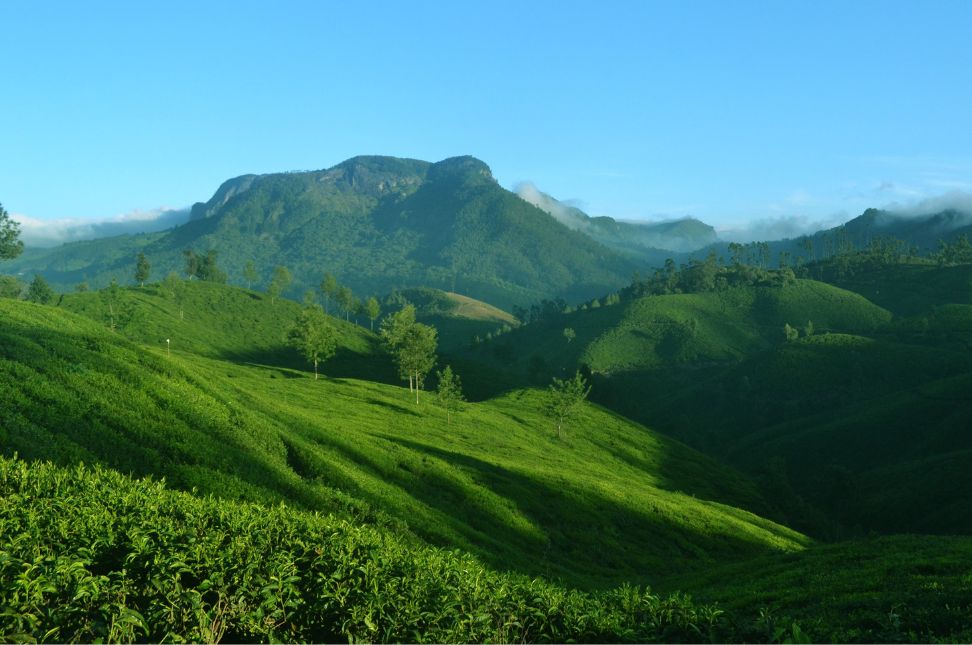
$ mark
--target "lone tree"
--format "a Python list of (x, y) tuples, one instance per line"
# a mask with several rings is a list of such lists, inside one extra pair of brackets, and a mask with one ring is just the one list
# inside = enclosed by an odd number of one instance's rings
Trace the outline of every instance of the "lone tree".
[(183, 254), (186, 262), (184, 270), (188, 280), (192, 280), (197, 274), (199, 269), (200, 263), (199, 258), (191, 248), (183, 250)]
[(337, 280), (333, 274), (327, 272), (324, 275), (319, 287), (323, 297), (325, 313), (328, 313), (328, 308), (329, 298), (333, 297), (337, 294), (338, 288), (338, 284)]
[(287, 338), (288, 342), (300, 352), (314, 367), (315, 380), (319, 379), (318, 368), (319, 362), (325, 361), (335, 355), (337, 343), (335, 330), (328, 322), (322, 308), (316, 305), (310, 305), (303, 310), (288, 333)]
[(386, 348), (395, 360), (401, 377), (409, 381), (410, 391), (415, 393), (417, 404), (419, 391), (422, 387), (425, 377), (436, 363), (437, 333), (435, 328), (415, 321), (415, 307), (409, 303), (399, 311), (385, 318), (380, 326), (380, 334)]
[(462, 391), (459, 376), (452, 371), (451, 367), (447, 365), (444, 370), (437, 372), (438, 383), (437, 394), (437, 404), (445, 410), (447, 414), (447, 423), (451, 423), (451, 415), (461, 410), (462, 404), (465, 400)]
[(38, 274), (29, 285), (26, 295), (28, 301), (40, 304), (48, 304), (54, 300), (55, 293), (44, 278)]
[(292, 279), (290, 272), (286, 267), (279, 265), (275, 267), (272, 278), (266, 292), (271, 297), (271, 304), (274, 304), (276, 298), (280, 296), (287, 288), (290, 284)]
[(248, 260), (244, 267), (243, 276), (247, 284), (247, 289), (251, 288), (253, 283), (258, 280), (258, 274), (254, 263), (252, 260)]
[(556, 422), (558, 437), (562, 437), (565, 424), (577, 410), (582, 402), (587, 398), (591, 388), (578, 370), (572, 379), (562, 379), (554, 378), (546, 393), (543, 403), (543, 412)]
[(563, 331), (563, 335), (566, 340), (568, 344), (576, 338), (576, 333), (574, 329), (569, 327), (565, 327)]
[(18, 256), (23, 251), (23, 242), (19, 240), (20, 228), (20, 224), (9, 218), (7, 212), (0, 203), (0, 260), (8, 259), (12, 259)]
[(144, 286), (145, 281), (149, 278), (151, 266), (147, 258), (144, 253), (140, 252), (137, 257), (135, 273), (135, 280), (138, 282), (140, 286)]
[(370, 296), (365, 304), (365, 313), (370, 320), (371, 331), (374, 331), (374, 323), (381, 313), (381, 308), (377, 299), (373, 296)]

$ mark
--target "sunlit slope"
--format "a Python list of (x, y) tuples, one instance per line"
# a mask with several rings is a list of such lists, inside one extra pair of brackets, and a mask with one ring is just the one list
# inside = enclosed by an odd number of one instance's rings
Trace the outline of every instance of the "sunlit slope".
[(143, 349), (95, 323), (55, 308), (4, 300), (0, 366), (5, 454), (16, 452), (28, 459), (50, 458), (62, 463), (95, 462), (138, 475), (165, 476), (173, 486), (234, 498), (289, 501), (306, 508), (337, 512), (394, 526), (403, 525), (434, 544), (467, 549), (499, 567), (566, 578), (585, 585), (644, 580), (728, 558), (802, 547), (806, 538), (742, 508), (763, 512), (767, 507), (749, 480), (674, 442), (594, 406), (586, 406), (562, 440), (539, 411), (538, 394), (527, 391), (468, 407), (450, 425), (428, 397), (417, 406), (402, 388), (349, 379), (312, 379), (306, 371), (236, 364), (175, 350)]
[(972, 537), (895, 536), (817, 546), (802, 552), (772, 555), (738, 563), (733, 563), (665, 581), (659, 588), (690, 593), (697, 601), (717, 602), (739, 621), (754, 620), (779, 642), (795, 642), (791, 619), (799, 620), (800, 633), (808, 634), (811, 642), (970, 642), (972, 636)]
[(474, 299), (464, 295), (430, 288), (402, 289), (395, 293), (394, 299), (401, 302), (409, 302), (415, 306), (418, 320), (437, 328), (440, 348), (446, 351), (469, 346), (475, 337), (483, 338), (505, 328), (516, 327), (520, 323), (511, 314), (483, 301)]
[(0, 589), (4, 590), (0, 627), (0, 642), (536, 642), (647, 642), (672, 639), (691, 640), (703, 630), (717, 640), (748, 640), (723, 614), (678, 595), (666, 598), (626, 586), (603, 593), (583, 593), (544, 581), (491, 570), (467, 554), (423, 547), (384, 531), (290, 508), (237, 503), (170, 491), (158, 482), (134, 481), (102, 468), (61, 468), (0, 458)]
[[(114, 302), (109, 302), (107, 291), (67, 294), (61, 299), (59, 306), (97, 321), (107, 328), (113, 317), (119, 335), (153, 347), (165, 349), (167, 339), (172, 350), (232, 360), (299, 367), (303, 363), (297, 352), (286, 345), (285, 335), (303, 307), (294, 301), (282, 298), (271, 299), (266, 294), (235, 287), (195, 280), (119, 289)], [(389, 363), (380, 353), (377, 338), (362, 326), (344, 321), (343, 317), (332, 316), (328, 319), (338, 334), (338, 353), (330, 362), (331, 372), (386, 380), (394, 376)]]
[[(784, 287), (738, 287), (719, 292), (650, 296), (570, 313), (523, 327), (483, 345), (470, 354), (470, 358), (508, 364), (543, 381), (545, 376), (563, 374), (586, 364), (594, 373), (609, 375), (674, 366), (703, 365), (737, 360), (780, 343), (784, 337), (784, 325), (804, 327), (809, 320), (818, 331), (872, 331), (886, 325), (892, 315), (859, 295), (823, 283), (799, 279), (795, 284)], [(569, 340), (563, 333), (565, 328), (573, 329), (575, 337)]]

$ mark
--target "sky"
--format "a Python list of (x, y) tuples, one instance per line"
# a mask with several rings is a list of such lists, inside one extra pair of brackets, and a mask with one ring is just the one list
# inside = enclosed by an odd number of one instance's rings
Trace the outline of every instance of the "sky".
[(327, 168), (358, 154), (382, 154), (430, 160), (471, 153), (489, 164), (497, 180), (509, 189), (525, 181), (592, 214), (642, 221), (694, 216), (725, 231), (807, 229), (848, 220), (868, 207), (905, 206), (972, 193), (972, 39), (970, 2), (683, 1), (377, 2), (57, 2), (6, 0), (0, 7), (0, 203), (19, 220), (55, 230), (68, 224), (146, 219), (208, 199), (223, 180), (243, 174)]

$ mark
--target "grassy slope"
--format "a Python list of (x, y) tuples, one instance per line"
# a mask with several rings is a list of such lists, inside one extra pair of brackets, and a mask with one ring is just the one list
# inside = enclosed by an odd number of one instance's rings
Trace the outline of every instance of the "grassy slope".
[(660, 588), (690, 592), (698, 601), (717, 602), (738, 620), (752, 619), (780, 639), (793, 637), (783, 616), (794, 617), (816, 642), (968, 642), (972, 637), (972, 540), (966, 537), (894, 536), (821, 546), (799, 553), (772, 555), (667, 580)]
[[(537, 356), (544, 364), (541, 381), (573, 370), (585, 363), (596, 373), (609, 375), (687, 365), (702, 365), (733, 361), (781, 343), (784, 323), (798, 326), (812, 320), (818, 330), (874, 330), (889, 322), (892, 315), (858, 295), (815, 281), (801, 280), (787, 288), (736, 288), (721, 292), (645, 297), (615, 305), (576, 311), (553, 320), (524, 326), (467, 354), (470, 359), (511, 366), (523, 374), (530, 372), (530, 362)], [(566, 327), (573, 328), (577, 336), (569, 343), (562, 333)]]
[(4, 446), (28, 458), (51, 458), (60, 462), (97, 461), (128, 473), (164, 475), (175, 485), (233, 498), (292, 501), (302, 505), (408, 527), (433, 543), (466, 548), (500, 567), (564, 577), (578, 584), (597, 585), (625, 580), (650, 580), (683, 568), (703, 566), (721, 558), (803, 547), (804, 537), (736, 507), (766, 508), (750, 482), (694, 452), (590, 405), (572, 427), (568, 441), (557, 440), (550, 425), (537, 413), (537, 394), (527, 391), (482, 404), (471, 404), (451, 426), (428, 402), (415, 406), (401, 388), (350, 379), (311, 380), (305, 371), (233, 363), (176, 350), (167, 359), (162, 348), (145, 350), (105, 330), (104, 326), (55, 308), (3, 301), (3, 348)]
[(972, 265), (941, 267), (930, 265), (907, 265), (903, 264), (862, 271), (852, 276), (833, 280), (834, 284), (862, 295), (900, 316), (913, 316), (925, 313), (936, 306), (947, 304), (972, 304)]
[(515, 327), (520, 324), (511, 314), (485, 302), (460, 294), (428, 288), (400, 290), (396, 295), (416, 306), (418, 321), (434, 326), (438, 330), (439, 346), (444, 352), (468, 346), (476, 335), (482, 338), (489, 334), (495, 333), (504, 326)]

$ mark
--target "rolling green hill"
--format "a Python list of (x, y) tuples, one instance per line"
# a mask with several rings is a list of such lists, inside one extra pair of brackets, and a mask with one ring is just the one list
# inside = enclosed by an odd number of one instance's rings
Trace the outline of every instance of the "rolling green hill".
[(520, 324), (518, 320), (510, 314), (487, 303), (458, 294), (429, 288), (399, 290), (384, 300), (387, 309), (397, 308), (406, 302), (415, 305), (417, 320), (435, 327), (438, 331), (439, 345), (445, 351), (453, 350), (467, 345), (476, 337), (482, 338), (505, 329), (509, 329)]
[[(643, 581), (724, 558), (806, 546), (807, 538), (754, 514), (770, 512), (751, 481), (685, 447), (595, 406), (588, 406), (561, 441), (541, 411), (537, 392), (522, 389), (493, 400), (471, 404), (450, 425), (428, 396), (417, 407), (399, 387), (349, 378), (311, 379), (304, 369), (225, 361), (222, 346), (196, 354), (177, 344), (169, 354), (154, 341), (148, 349), (107, 330), (106, 325), (57, 308), (4, 300), (0, 368), (5, 453), (62, 463), (99, 463), (133, 475), (165, 476), (172, 486), (230, 498), (289, 502), (304, 508), (338, 513), (405, 529), (431, 543), (472, 552), (497, 567), (563, 579), (585, 586)], [(131, 336), (155, 337), (153, 318), (177, 322), (163, 297), (131, 288), (132, 305), (145, 313), (133, 317)], [(251, 294), (234, 288), (205, 285), (222, 311), (239, 318), (234, 299), (250, 300)], [(283, 326), (275, 305), (253, 301), (254, 329)], [(342, 336), (347, 347), (369, 334), (349, 327)]]
[(11, 273), (40, 273), (65, 290), (85, 279), (98, 288), (114, 277), (122, 284), (130, 283), (137, 251), (145, 252), (156, 276), (183, 269), (182, 251), (190, 247), (201, 253), (217, 249), (220, 265), (236, 284), (241, 284), (245, 262), (254, 261), (264, 285), (276, 265), (287, 265), (294, 277), (291, 295), (317, 286), (326, 271), (360, 294), (386, 293), (399, 288), (431, 286), (465, 294), (504, 307), (556, 296), (578, 301), (620, 287), (641, 264), (622, 256), (577, 231), (570, 230), (539, 209), (497, 185), (485, 163), (471, 157), (457, 157), (436, 163), (388, 157), (356, 157), (324, 171), (242, 176), (225, 182), (207, 203), (194, 205), (190, 221), (167, 232), (75, 243), (61, 248), (30, 252), (6, 265)]
[[(467, 358), (497, 368), (504, 364), (519, 376), (498, 384), (495, 378), (472, 386), (483, 397), (495, 389), (530, 381), (540, 384), (582, 368), (593, 372), (594, 400), (757, 476), (764, 491), (792, 525), (819, 535), (842, 535), (869, 530), (968, 533), (972, 528), (964, 519), (972, 478), (967, 466), (970, 446), (963, 429), (972, 426), (972, 408), (961, 389), (972, 373), (972, 359), (967, 342), (972, 326), (971, 309), (964, 305), (939, 305), (920, 331), (913, 328), (914, 319), (892, 321), (892, 314), (855, 294), (820, 282), (801, 281), (782, 287), (741, 287), (719, 292), (649, 296), (558, 316), (514, 330), (465, 354)], [(785, 322), (800, 330), (798, 339), (787, 342), (783, 331)], [(575, 332), (570, 340), (562, 332), (567, 327)]]

